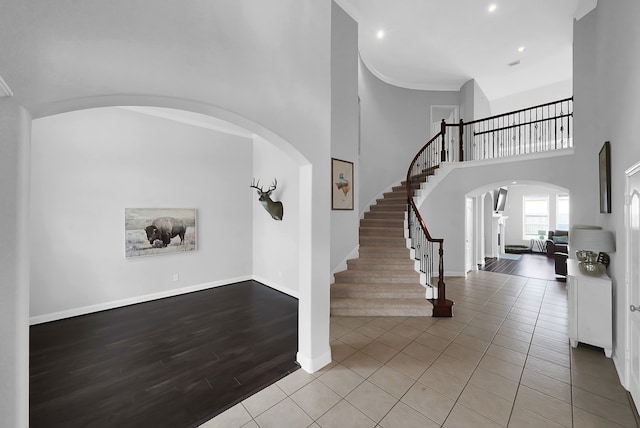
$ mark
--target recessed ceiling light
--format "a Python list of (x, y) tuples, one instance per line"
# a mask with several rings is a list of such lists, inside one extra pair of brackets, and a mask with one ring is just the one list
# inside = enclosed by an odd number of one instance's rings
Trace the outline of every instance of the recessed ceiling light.
[(518, 48), (518, 52), (519, 52), (521, 53), (525, 51), (525, 48), (526, 47), (522, 46)]
[(515, 184), (513, 185), (517, 184), (517, 181), (512, 181), (511, 185), (512, 184)]
[(495, 4), (490, 4), (488, 8), (488, 11), (492, 13), (493, 11), (494, 13), (497, 8), (497, 5)]
[(380, 39), (384, 38), (385, 33), (384, 32), (383, 30), (379, 30), (376, 35), (377, 35), (377, 38)]

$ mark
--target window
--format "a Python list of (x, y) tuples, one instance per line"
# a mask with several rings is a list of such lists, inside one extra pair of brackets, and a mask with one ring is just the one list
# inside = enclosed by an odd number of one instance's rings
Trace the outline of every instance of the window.
[(539, 231), (547, 231), (549, 228), (549, 199), (547, 195), (542, 196), (523, 196), (523, 239), (528, 239), (537, 238), (539, 235)]
[(556, 213), (556, 229), (561, 230), (569, 230), (569, 195), (561, 194), (557, 196)]

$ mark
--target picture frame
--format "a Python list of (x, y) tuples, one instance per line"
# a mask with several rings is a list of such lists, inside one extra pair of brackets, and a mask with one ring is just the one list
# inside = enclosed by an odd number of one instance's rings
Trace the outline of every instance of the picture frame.
[(599, 184), (600, 206), (600, 213), (611, 213), (611, 170), (610, 147), (610, 142), (606, 141), (601, 149), (599, 153)]
[(124, 225), (125, 258), (187, 252), (197, 250), (197, 233), (196, 208), (125, 208)]
[(354, 185), (354, 166), (353, 162), (332, 158), (331, 189), (332, 187), (332, 210), (354, 210), (354, 197), (353, 193)]

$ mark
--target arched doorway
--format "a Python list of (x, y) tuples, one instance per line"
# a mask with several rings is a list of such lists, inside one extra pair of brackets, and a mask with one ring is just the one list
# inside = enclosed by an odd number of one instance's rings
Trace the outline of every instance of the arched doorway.
[[(504, 180), (479, 187), (468, 193), (466, 197), (474, 199), (479, 208), (474, 211), (476, 216), (473, 223), (479, 225), (472, 237), (474, 241), (475, 254), (480, 255), (475, 261), (476, 265), (482, 263), (484, 258), (494, 258), (505, 257), (505, 250), (507, 245), (525, 247), (535, 252), (544, 252), (544, 247), (537, 241), (545, 241), (540, 238), (542, 232), (550, 230), (568, 228), (569, 220), (569, 189), (549, 183), (529, 180), (523, 181)], [(540, 223), (534, 224), (530, 222), (535, 213), (526, 213), (526, 201), (532, 198), (539, 199), (545, 211), (539, 214)], [(506, 199), (504, 207), (496, 207), (499, 189), (503, 189)]]

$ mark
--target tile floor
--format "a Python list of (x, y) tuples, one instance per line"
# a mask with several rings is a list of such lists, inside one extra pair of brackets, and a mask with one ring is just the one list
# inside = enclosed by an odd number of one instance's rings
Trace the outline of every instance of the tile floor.
[(480, 271), (463, 278), (447, 278), (447, 294), (456, 302), (454, 318), (404, 317), (331, 317), (332, 364), (313, 374), (298, 370), (206, 423), (201, 428), (268, 427), (347, 427), (420, 428), (443, 427), (637, 427), (625, 390), (620, 385), (612, 360), (605, 357), (602, 349), (580, 344), (575, 350), (567, 344), (567, 301), (564, 283)]

